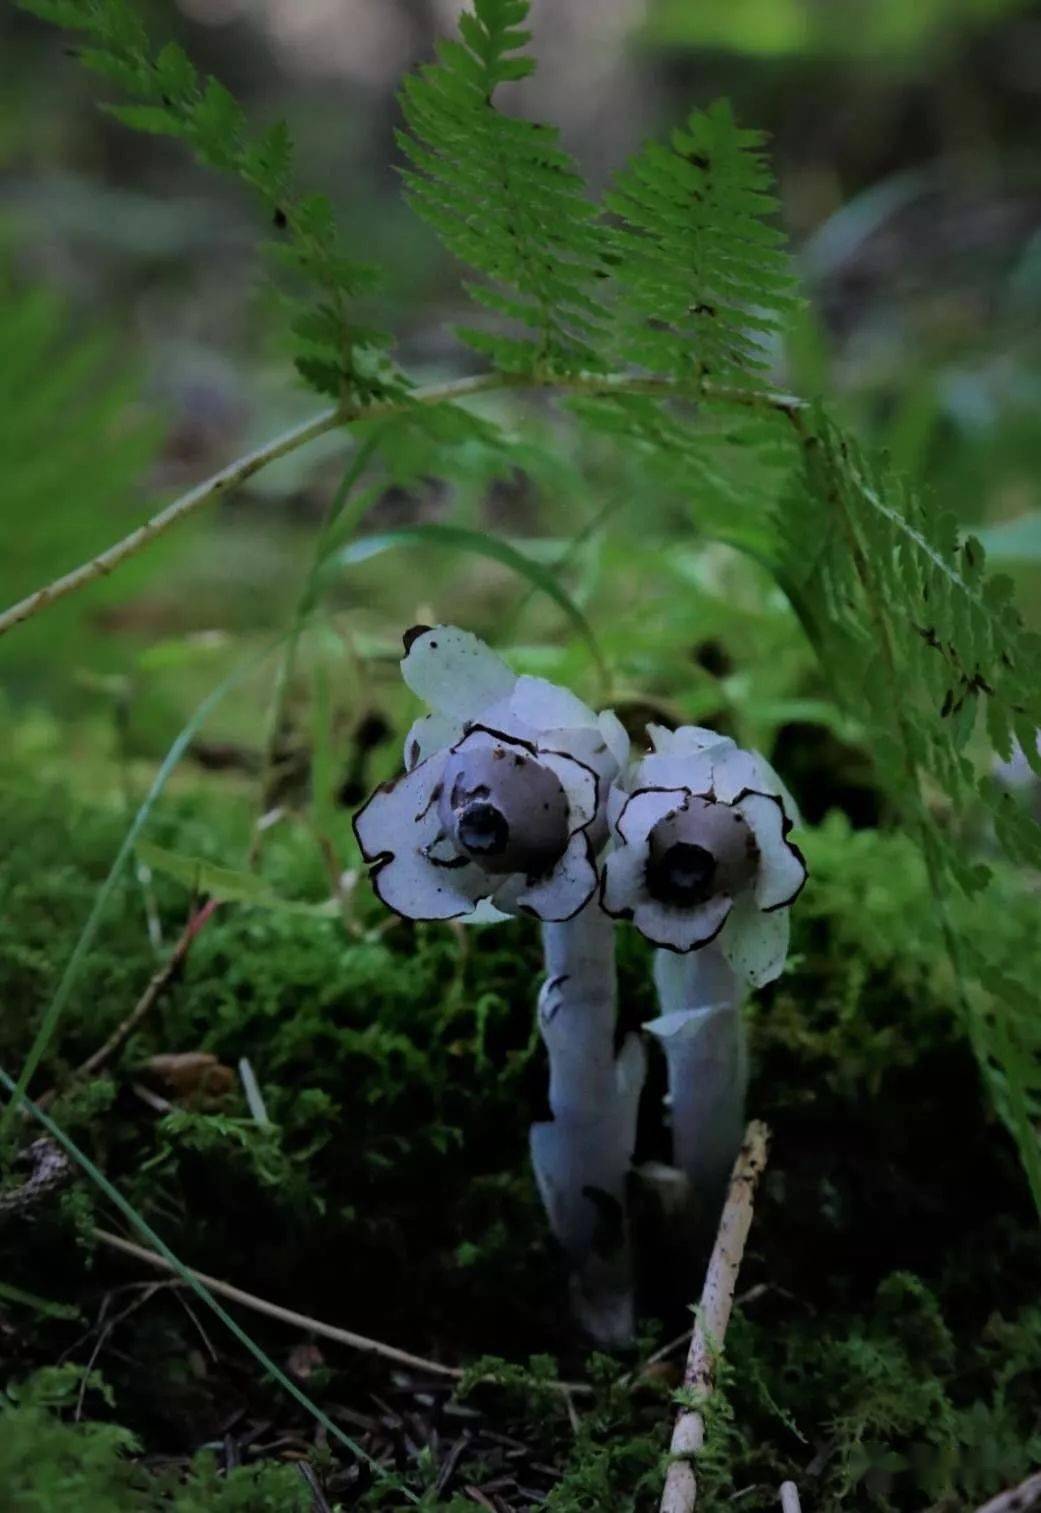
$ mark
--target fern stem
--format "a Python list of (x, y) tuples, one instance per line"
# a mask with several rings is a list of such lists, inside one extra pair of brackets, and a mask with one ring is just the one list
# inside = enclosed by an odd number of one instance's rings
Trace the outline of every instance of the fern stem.
[(0, 615), (0, 634), (31, 618), (60, 599), (107, 575), (193, 512), (251, 477), (270, 463), (294, 451), (341, 423), (339, 408), (329, 408), (225, 467), (178, 498), (124, 538), (87, 562), (30, 595)]
[(624, 374), (584, 374), (539, 376), (493, 372), (414, 389), (405, 398), (375, 402), (359, 408), (332, 406), (235, 461), (191, 489), (106, 550), (0, 613), (0, 636), (29, 620), (57, 601), (106, 576), (201, 507), (225, 495), (269, 465), (341, 425), (405, 413), (416, 405), (429, 406), (456, 401), (474, 394), (510, 388), (547, 388), (566, 393), (617, 393), (716, 399), (724, 402), (778, 411), (792, 418), (803, 406), (794, 396), (763, 391)]

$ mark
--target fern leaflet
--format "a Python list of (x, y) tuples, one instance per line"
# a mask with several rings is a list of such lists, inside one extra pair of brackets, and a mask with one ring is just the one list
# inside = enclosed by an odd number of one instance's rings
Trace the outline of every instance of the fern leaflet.
[(535, 62), (518, 51), (526, 42), (527, 0), (479, 0), (460, 17), (461, 40), (441, 41), (436, 61), (404, 81), (400, 99), (409, 130), (398, 137), (411, 166), (403, 172), (411, 203), (456, 257), (482, 274), (484, 281), (467, 286), (475, 300), (531, 333), (517, 339), (472, 329), (460, 329), (460, 337), (506, 372), (564, 372), (599, 366), (595, 350), (601, 311), (589, 291), (599, 273), (600, 238), (593, 205), (585, 198), (583, 182), (554, 128), (505, 115), (493, 102), (497, 86), (530, 75)]
[(621, 297), (615, 335), (620, 359), (681, 379), (710, 379), (716, 384), (747, 383), (768, 366), (762, 341), (777, 332), (796, 301), (782, 235), (767, 219), (776, 209), (769, 170), (759, 149), (762, 134), (738, 128), (726, 101), (692, 114), (685, 129), (673, 132), (670, 146), (649, 143), (624, 170), (605, 202), (621, 222), (609, 235), (614, 277)]
[(315, 293), (308, 299), (286, 295), (292, 328), (300, 343), (296, 364), (305, 381), (317, 390), (354, 404), (406, 395), (407, 384), (386, 359), (389, 337), (358, 322), (348, 302), (370, 292), (380, 281), (379, 269), (347, 256), (341, 243), (332, 206), (324, 195), (298, 193), (293, 184), (293, 144), (285, 124), (279, 121), (260, 133), (250, 133), (242, 106), (216, 78), (202, 78), (183, 49), (171, 42), (155, 51), (139, 13), (123, 0), (17, 0), (22, 9), (84, 35), (88, 43), (78, 52), (82, 62), (117, 85), (129, 102), (105, 107), (111, 115), (135, 130), (178, 138), (188, 145), (202, 164), (235, 177), (258, 198), (280, 237), (265, 249), (273, 262)]

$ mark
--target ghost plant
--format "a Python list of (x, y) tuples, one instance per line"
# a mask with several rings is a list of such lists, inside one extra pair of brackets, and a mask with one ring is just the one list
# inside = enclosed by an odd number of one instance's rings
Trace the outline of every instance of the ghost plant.
[(551, 1121), (532, 1126), (531, 1147), (536, 1178), (551, 1224), (571, 1261), (576, 1311), (589, 1330), (603, 1342), (619, 1341), (632, 1333), (632, 1310), (625, 1194), (644, 1070), (642, 1046), (635, 1035), (615, 1057), (616, 994), (612, 924), (597, 905), (598, 854), (607, 838), (606, 796), (628, 760), (628, 737), (612, 713), (597, 714), (569, 692), (540, 678), (517, 676), (476, 637), (453, 626), (419, 627), (406, 635), (403, 679), (433, 712), (415, 722), (405, 741), (405, 773), (376, 792), (355, 818), (355, 830), (377, 894), (391, 908), (409, 919), (489, 921), (520, 913), (542, 921), (547, 977), (539, 999), (539, 1026), (549, 1054)]
[(759, 987), (779, 976), (788, 950), (790, 908), (806, 880), (804, 858), (787, 837), (798, 817), (794, 801), (765, 759), (708, 730), (685, 726), (674, 732), (649, 725), (653, 750), (616, 781), (609, 799), (614, 845), (603, 866), (601, 900), (607, 914), (629, 920), (656, 947), (654, 974), (662, 1014), (647, 1027), (662, 1043), (668, 1064), (675, 1164), (688, 1176), (692, 1198), (706, 1219), (713, 1218), (741, 1141), (747, 1073), (741, 1002), (746, 987)]
[(453, 626), (418, 627), (406, 635), (403, 679), (431, 709), (407, 733), (404, 774), (377, 790), (355, 818), (355, 830), (378, 897), (407, 919), (493, 921), (521, 913), (541, 920), (546, 972), (538, 1003), (539, 1028), (548, 1051), (550, 1120), (531, 1127), (531, 1150), (536, 1179), (552, 1227), (571, 1261), (575, 1310), (594, 1338), (612, 1344), (631, 1337), (633, 1313), (626, 1191), (645, 1067), (641, 1041), (632, 1035), (615, 1054), (616, 990), (613, 918), (628, 918), (658, 948), (654, 973), (663, 1014), (648, 1027), (661, 1041), (668, 1061), (675, 1161), (706, 1217), (716, 1206), (741, 1138), (746, 1073), (740, 1002), (746, 987), (764, 985), (780, 972), (788, 947), (788, 908), (806, 878), (802, 858), (787, 837), (797, 813), (789, 796), (765, 760), (704, 729), (648, 727), (654, 750), (630, 767), (628, 737), (612, 712), (597, 714), (568, 691), (539, 678), (517, 676), (476, 637)]

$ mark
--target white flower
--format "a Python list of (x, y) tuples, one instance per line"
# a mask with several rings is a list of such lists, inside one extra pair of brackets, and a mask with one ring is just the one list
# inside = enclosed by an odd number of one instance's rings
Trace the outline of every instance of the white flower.
[(628, 737), (612, 713), (597, 715), (571, 693), (539, 678), (517, 676), (475, 636), (454, 626), (419, 627), (406, 636), (402, 673), (406, 682), (434, 711), (413, 724), (405, 742), (405, 774), (377, 791), (354, 819), (355, 830), (378, 896), (391, 908), (410, 919), (448, 919), (474, 914), (483, 900), (481, 918), (496, 918), (495, 909), (556, 921), (568, 920), (582, 909), (597, 889), (596, 852), (607, 837), (606, 799), (610, 784), (628, 759)]
[(688, 726), (672, 732), (649, 726), (654, 751), (636, 764), (623, 785), (616, 784), (608, 804), (616, 846), (604, 863), (601, 902), (608, 914), (629, 919), (654, 944), (683, 954), (715, 941), (735, 972), (758, 987), (778, 976), (788, 951), (789, 908), (803, 886), (807, 874), (803, 857), (787, 836), (799, 816), (793, 800), (765, 759), (710, 731)]

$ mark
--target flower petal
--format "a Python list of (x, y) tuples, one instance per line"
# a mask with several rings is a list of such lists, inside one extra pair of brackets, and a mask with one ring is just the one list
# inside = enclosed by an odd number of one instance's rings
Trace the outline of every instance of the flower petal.
[(737, 900), (719, 942), (720, 948), (735, 971), (754, 986), (760, 987), (775, 979), (783, 968), (789, 945), (790, 914), (785, 908), (766, 914), (757, 907), (751, 894), (746, 894)]
[(478, 897), (487, 892), (492, 883), (485, 874), (470, 862), (457, 870), (438, 865), (417, 851), (405, 851), (390, 859), (376, 864), (370, 875), (374, 891), (386, 906), (405, 918), (421, 920), (447, 920), (470, 914)]
[(640, 844), (645, 846), (651, 830), (663, 818), (681, 808), (688, 795), (682, 787), (642, 787), (628, 796), (616, 823), (616, 833), (628, 844)]
[(556, 775), (564, 791), (568, 804), (570, 833), (588, 827), (597, 815), (600, 786), (597, 775), (591, 768), (575, 758), (563, 752), (549, 751), (539, 748), (537, 761)]
[(755, 839), (760, 854), (754, 891), (755, 904), (762, 910), (770, 911), (792, 904), (806, 881), (807, 872), (802, 853), (787, 840), (789, 825), (779, 796), (748, 794), (732, 807), (742, 813)]
[(731, 739), (706, 728), (686, 725), (673, 730), (651, 722), (646, 728), (655, 752), (666, 754), (693, 754), (718, 746), (733, 747), (734, 743)]
[(616, 830), (617, 822), (630, 796), (624, 788), (615, 783), (611, 787), (608, 793), (606, 804), (606, 814), (609, 827), (612, 831)]
[[(563, 922), (575, 916), (589, 901), (596, 889), (597, 875), (592, 846), (584, 832), (578, 832), (571, 840), (566, 850), (547, 877), (529, 883), (517, 897), (516, 906), (520, 911), (533, 914), (545, 921)], [(499, 903), (498, 893), (495, 902)]]
[(597, 722), (601, 733), (618, 770), (623, 771), (628, 763), (631, 743), (627, 732), (614, 711), (610, 709), (600, 712)]
[(648, 853), (647, 842), (638, 840), (631, 844), (624, 844), (611, 851), (602, 863), (601, 904), (605, 912), (615, 917), (631, 917), (637, 906), (649, 898), (645, 878)]
[(509, 698), (512, 715), (532, 729), (539, 732), (597, 726), (597, 717), (593, 710), (570, 691), (539, 677), (523, 675), (517, 679)]
[(430, 714), (415, 721), (407, 734), (404, 745), (404, 760), (406, 769), (410, 771), (438, 751), (456, 744), (463, 735), (463, 722), (438, 714)]
[(679, 952), (691, 951), (712, 941), (722, 929), (733, 907), (733, 900), (725, 894), (718, 894), (703, 903), (692, 908), (679, 908), (659, 902), (649, 896), (636, 907), (632, 920), (638, 930), (655, 945)]
[(684, 752), (680, 751), (654, 752), (642, 759), (637, 765), (633, 780), (635, 787), (684, 788), (696, 795), (707, 795), (712, 789), (714, 747), (708, 747), (701, 751)]
[(378, 788), (354, 816), (353, 825), (364, 859), (370, 863), (405, 850), (420, 850), (434, 841), (441, 829), (437, 811), (437, 800), (448, 753), (442, 752)]
[(517, 680), (511, 669), (476, 636), (455, 626), (439, 626), (425, 629), (411, 639), (401, 665), (402, 675), (408, 687), (437, 713), (461, 720), (476, 719), (485, 708), (510, 694)]
[(435, 862), (425, 853), (436, 846), (442, 833), (436, 805), (448, 753), (440, 753), (392, 782), (379, 787), (354, 818), (354, 829), (365, 860), (374, 864), (370, 874), (375, 892), (386, 905), (409, 919), (447, 919), (471, 912), (476, 897), (491, 890), (486, 877), (472, 864), (455, 865), (455, 857)]
[(744, 793), (750, 791), (780, 798), (792, 824), (799, 823), (799, 811), (794, 799), (773, 768), (760, 753), (735, 747), (730, 750), (716, 755), (713, 767), (713, 790), (718, 801), (731, 804)]

